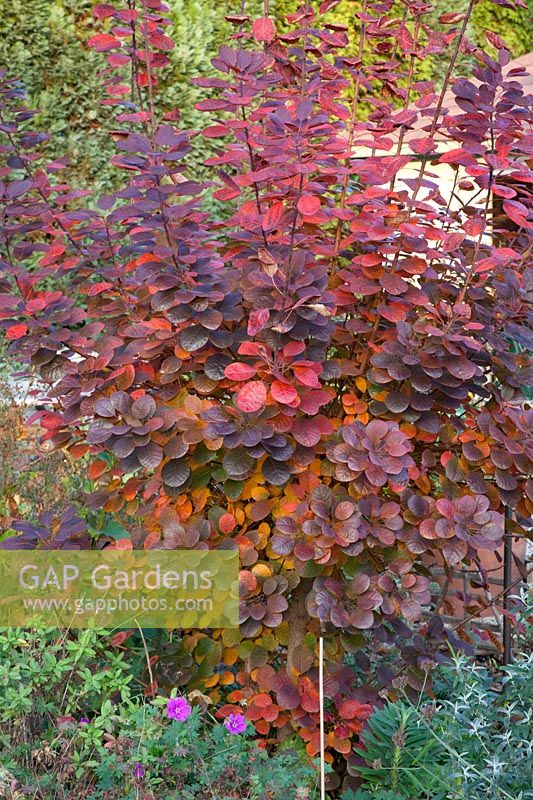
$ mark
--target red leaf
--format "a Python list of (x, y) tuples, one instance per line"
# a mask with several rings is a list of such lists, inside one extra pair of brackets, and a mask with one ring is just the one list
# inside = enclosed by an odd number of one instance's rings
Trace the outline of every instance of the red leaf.
[(129, 9), (124, 9), (116, 13), (116, 18), (122, 21), (129, 22), (134, 21), (138, 19), (138, 13), (135, 9), (131, 9), (127, 8)]
[(297, 356), (304, 352), (305, 348), (305, 344), (300, 341), (292, 341), (287, 344), (283, 349), (283, 356), (287, 358), (291, 358)]
[(245, 14), (231, 14), (229, 15), (225, 15), (225, 19), (232, 24), (241, 25), (245, 23), (249, 20), (249, 16)]
[(235, 529), (236, 525), (236, 520), (233, 514), (229, 513), (225, 513), (220, 517), (218, 526), (221, 532), (227, 534), (231, 533)]
[(320, 385), (316, 371), (307, 366), (301, 366), (295, 363), (292, 368), (297, 381), (303, 385), (312, 388), (319, 388)]
[(113, 284), (106, 282), (99, 282), (101, 283), (92, 284), (85, 293), (88, 297), (93, 297), (110, 288), (112, 288)]
[(11, 340), (16, 340), (23, 337), (27, 332), (28, 329), (26, 324), (21, 323), (10, 326), (6, 331), (6, 337)]
[(338, 710), (340, 718), (349, 720), (353, 719), (368, 720), (373, 713), (373, 709), (371, 705), (367, 704), (362, 704), (353, 699), (349, 699), (342, 702)]
[(270, 231), (276, 227), (282, 218), (284, 207), (282, 202), (275, 202), (267, 211), (264, 216), (263, 219), (262, 227), (264, 231)]
[(436, 148), (435, 142), (432, 138), (428, 137), (424, 137), (424, 138), (413, 140), (409, 142), (409, 146), (413, 152), (423, 155), (433, 152)]
[(474, 237), (479, 235), (484, 229), (486, 225), (486, 221), (484, 219), (477, 217), (464, 221), (463, 227), (466, 233)]
[(292, 385), (276, 379), (272, 384), (271, 389), (271, 393), (274, 399), (283, 404), (293, 404), (298, 398), (298, 394)]
[(134, 632), (130, 630), (131, 631), (120, 631), (113, 636), (109, 642), (111, 646), (118, 646), (123, 644), (126, 640), (132, 636)]
[(380, 303), (377, 309), (379, 314), (384, 318), (391, 322), (397, 322), (405, 320), (407, 314), (407, 310), (405, 305), (397, 303), (393, 304), (388, 304)]
[(244, 363), (234, 362), (236, 363), (229, 364), (225, 369), (225, 376), (231, 380), (241, 381), (248, 380), (256, 374), (256, 368)]
[(320, 200), (317, 196), (305, 194), (299, 198), (297, 205), (298, 211), (304, 216), (314, 216), (320, 209), (321, 205)]
[(236, 398), (236, 403), (240, 410), (246, 413), (252, 413), (261, 410), (265, 405), (267, 394), (265, 385), (260, 381), (251, 381), (243, 386), (238, 392)]
[(97, 18), (103, 18), (111, 16), (115, 13), (116, 10), (115, 7), (110, 4), (106, 3), (99, 3), (94, 5), (92, 9), (92, 14)]
[(217, 199), (223, 201), (227, 201), (235, 198), (240, 195), (240, 190), (232, 189), (225, 187), (222, 188), (215, 191), (213, 196)]
[(318, 413), (320, 407), (331, 401), (335, 394), (330, 390), (319, 389), (305, 392), (303, 395), (299, 396), (300, 401), (298, 407), (306, 414), (314, 415)]
[(321, 438), (322, 433), (314, 418), (299, 418), (294, 421), (291, 432), (298, 443), (306, 447), (313, 447), (317, 445)]
[[(225, 125), (215, 124), (216, 125), (211, 125), (202, 130), (202, 135), (207, 138), (218, 138), (227, 135), (229, 130)], [(240, 191), (237, 186), (237, 195)]]
[(150, 550), (154, 544), (157, 544), (160, 540), (161, 536), (159, 531), (151, 531), (147, 536), (143, 544), (143, 548), (146, 550)]
[(276, 37), (276, 31), (274, 23), (269, 17), (261, 17), (253, 21), (252, 26), (253, 35), (256, 41), (261, 42), (270, 42)]
[(109, 545), (106, 549), (113, 550), (133, 550), (133, 545), (131, 540), (126, 538), (122, 538), (113, 543)]
[(533, 227), (533, 222), (529, 224), (526, 218), (528, 213), (527, 207), (518, 201), (510, 200), (505, 200), (503, 203), (503, 208), (508, 217), (516, 224), (520, 227)]
[(175, 46), (173, 40), (166, 36), (162, 34), (158, 33), (152, 33), (149, 38), (150, 43), (159, 50), (168, 51), (172, 50)]
[(87, 43), (88, 47), (92, 48), (99, 52), (102, 52), (110, 50), (120, 45), (119, 41), (114, 37), (112, 35), (103, 33), (104, 34), (98, 34), (90, 38)]
[(443, 14), (439, 17), (439, 22), (443, 24), (453, 24), (459, 22), (465, 18), (465, 14), (460, 12), (451, 12)]
[(320, 707), (319, 694), (317, 690), (309, 678), (303, 678), (300, 682), (300, 694), (301, 698), (300, 705), (306, 711), (310, 713), (317, 713)]
[(267, 309), (259, 309), (250, 313), (248, 323), (247, 331), (249, 336), (254, 336), (264, 328), (268, 321), (270, 316), (270, 311)]
[(64, 244), (59, 243), (55, 243), (50, 245), (47, 252), (39, 262), (40, 266), (48, 266), (57, 261), (58, 258), (64, 253), (66, 249)]
[(238, 349), (238, 353), (244, 355), (253, 355), (255, 356), (260, 355), (262, 346), (259, 342), (245, 342), (240, 345)]
[(319, 8), (319, 14), (325, 14), (330, 10), (337, 6), (340, 0), (325, 0), (321, 4)]
[(503, 185), (493, 184), (492, 189), (492, 193), (498, 196), (504, 197), (506, 199), (511, 199), (517, 195), (517, 193), (515, 190), (508, 186)]
[(456, 232), (456, 233), (445, 234), (443, 233), (439, 234), (443, 237), (443, 242), (441, 248), (443, 252), (450, 252), (459, 248), (465, 238), (464, 234)]
[(494, 32), (488, 30), (484, 32), (489, 43), (499, 50), (502, 49), (507, 49), (507, 46), (504, 40)]

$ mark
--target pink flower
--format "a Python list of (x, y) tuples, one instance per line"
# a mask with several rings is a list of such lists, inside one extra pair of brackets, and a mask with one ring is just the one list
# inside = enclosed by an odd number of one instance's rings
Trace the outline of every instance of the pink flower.
[(246, 730), (247, 724), (245, 719), (242, 714), (233, 714), (233, 713), (228, 716), (224, 722), (224, 726), (228, 732), (234, 735), (243, 734)]
[(167, 705), (167, 715), (169, 719), (182, 722), (188, 719), (191, 713), (191, 707), (186, 698), (180, 697), (169, 699)]

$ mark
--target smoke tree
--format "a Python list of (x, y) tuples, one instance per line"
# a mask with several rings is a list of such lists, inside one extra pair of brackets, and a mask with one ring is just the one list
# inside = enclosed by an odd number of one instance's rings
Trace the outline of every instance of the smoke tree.
[[(210, 693), (225, 715), (241, 707), (267, 742), (297, 730), (311, 756), (318, 752), (317, 636), (325, 635), (326, 752), (339, 777), (350, 771), (353, 740), (398, 671), (414, 690), (421, 687), (447, 633), (439, 616), (430, 617), (432, 567), (481, 566), (480, 553), (501, 546), (506, 513), (514, 515), (509, 530), (518, 537), (531, 510), (527, 353), (531, 247), (531, 98), (523, 94), (520, 70), (508, 73), (509, 52), (498, 35), (487, 33), (490, 54), (472, 46), (465, 35), (475, 2), (463, 13), (444, 13), (437, 28), (425, 22), (431, 6), (407, 0), (353, 4), (360, 35), (349, 42), (344, 26), (327, 20), (336, 0), (304, 5), (281, 28), (265, 8), (264, 17), (229, 16), (236, 33), (213, 61), (220, 77), (198, 79), (211, 96), (197, 105), (207, 116), (203, 132), (181, 130), (177, 112), (157, 114), (157, 82), (172, 47), (165, 5), (159, 0), (131, 0), (93, 6), (98, 31), (87, 44), (107, 56), (102, 101), (116, 110), (116, 165), (124, 171), (124, 185), (116, 194), (94, 198), (68, 188), (68, 164), (43, 160), (19, 84), (4, 74), (0, 88), (1, 194), (0, 324), (16, 358), (23, 356), (48, 386), (46, 410), (37, 412), (45, 440), (87, 461), (94, 488), (86, 503), (119, 519), (127, 534), (117, 540), (103, 534), (96, 546), (142, 549), (239, 548), (242, 610), (240, 631), (184, 632), (173, 654), (182, 684)], [(61, 518), (19, 523), (20, 534), (3, 540), (2, 547), (90, 547), (85, 522), (68, 509)], [(186, 171), (191, 136), (218, 141), (217, 155), (208, 160), (213, 182), (202, 186)], [(418, 65), (429, 55), (447, 55), (447, 72), (439, 86), (417, 79)], [(444, 162), (455, 172), (458, 204), (452, 204), (433, 169)], [(225, 204), (226, 215), (214, 220), (201, 208), (208, 191)], [(472, 78), (455, 79), (455, 65), (464, 52), (476, 62)], [(402, 654), (365, 681), (377, 651)], [(450, 86), (455, 96), (455, 113), (444, 104)]]

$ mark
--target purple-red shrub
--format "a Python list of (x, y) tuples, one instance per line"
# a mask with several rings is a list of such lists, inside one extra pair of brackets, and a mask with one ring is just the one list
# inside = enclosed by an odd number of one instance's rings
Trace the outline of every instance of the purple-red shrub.
[[(520, 70), (505, 71), (510, 57), (499, 37), (489, 36), (493, 56), (474, 48), (464, 36), (473, 3), (464, 14), (445, 14), (437, 31), (424, 22), (428, 6), (403, 0), (403, 17), (395, 17), (391, 2), (362, 2), (359, 42), (349, 42), (344, 26), (327, 21), (335, 0), (301, 7), (281, 33), (271, 18), (232, 17), (236, 34), (213, 61), (221, 76), (197, 81), (213, 95), (197, 105), (211, 118), (201, 135), (220, 141), (209, 188), (185, 173), (191, 132), (179, 130), (179, 112), (158, 117), (156, 76), (172, 45), (161, 0), (94, 5), (102, 29), (88, 44), (107, 55), (103, 102), (117, 107), (117, 164), (128, 176), (121, 191), (84, 205), (82, 193), (69, 191), (64, 163), (43, 163), (18, 84), (4, 76), (0, 89), (2, 264), (0, 319), (13, 352), (24, 356), (49, 386), (49, 410), (38, 413), (46, 439), (80, 457), (90, 455), (89, 475), (96, 486), (88, 505), (120, 516), (131, 537), (104, 545), (123, 548), (237, 547), (241, 557), (242, 621), (241, 631), (185, 632), (177, 657), (182, 682), (211, 692), (229, 714), (244, 706), (258, 733), (272, 740), (295, 728), (315, 755), (318, 750), (317, 636), (326, 636), (326, 726), (328, 758), (336, 764), (351, 757), (351, 743), (393, 671), (382, 667), (373, 686), (359, 686), (343, 658), (352, 652), (360, 671), (372, 668), (365, 651), (400, 648), (405, 678), (418, 689), (444, 635), (442, 620), (420, 621), (431, 600), (429, 577), (434, 563), (478, 565), (483, 549), (497, 549), (503, 538), (505, 509), (513, 510), (515, 535), (531, 511), (530, 413), (526, 403), (532, 212), (531, 98), (523, 95)], [(51, 535), (24, 526), (24, 543), (56, 537), (57, 546), (79, 546), (82, 528), (69, 518), (45, 521)], [(442, 87), (417, 79), (417, 65), (428, 54), (449, 53), (449, 68)], [(459, 206), (450, 201), (433, 170), (440, 163), (453, 169)], [(452, 80), (459, 51), (470, 53), (476, 65), (472, 79)], [(228, 206), (226, 219), (211, 219), (202, 206), (207, 190)], [(450, 114), (444, 101), (451, 85), (457, 108)], [(361, 118), (362, 97), (372, 112)], [(492, 198), (503, 198), (500, 217)]]

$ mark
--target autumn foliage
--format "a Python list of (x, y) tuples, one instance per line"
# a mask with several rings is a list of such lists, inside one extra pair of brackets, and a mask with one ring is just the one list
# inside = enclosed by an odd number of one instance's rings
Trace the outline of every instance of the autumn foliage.
[[(524, 97), (519, 74), (509, 74), (506, 44), (489, 32), (490, 55), (472, 47), (464, 35), (473, 1), (465, 14), (445, 13), (437, 30), (426, 25), (424, 4), (380, 2), (359, 4), (360, 40), (349, 43), (344, 26), (327, 21), (335, 0), (302, 7), (281, 30), (270, 17), (230, 16), (236, 34), (213, 61), (220, 77), (200, 79), (212, 96), (199, 104), (207, 123), (201, 134), (180, 130), (178, 111), (158, 118), (156, 77), (173, 45), (161, 0), (94, 5), (99, 30), (88, 44), (107, 55), (103, 104), (116, 106), (116, 164), (125, 171), (124, 188), (86, 203), (81, 192), (69, 191), (67, 166), (39, 158), (42, 135), (31, 131), (18, 84), (4, 76), (0, 89), (2, 142), (0, 323), (15, 352), (23, 354), (49, 386), (49, 410), (38, 412), (45, 439), (79, 457), (90, 455), (89, 475), (96, 486), (88, 505), (119, 516), (131, 537), (99, 545), (141, 548), (239, 548), (242, 570), (242, 623), (240, 631), (185, 632), (175, 658), (185, 684), (210, 692), (226, 713), (243, 706), (260, 735), (271, 740), (297, 729), (312, 755), (318, 752), (317, 636), (326, 636), (326, 727), (328, 759), (351, 762), (352, 741), (397, 670), (418, 688), (446, 633), (439, 617), (422, 617), (431, 606), (432, 566), (479, 565), (480, 552), (501, 545), (507, 508), (514, 514), (513, 534), (531, 511), (529, 413), (524, 402), (527, 368), (528, 263), (531, 259), (531, 98)], [(83, 523), (69, 513), (5, 541), (2, 546), (88, 546)], [(210, 186), (200, 185), (186, 172), (191, 134), (219, 140)], [(429, 53), (448, 53), (450, 65), (442, 87), (417, 79), (417, 65)], [(369, 654), (394, 650), (402, 656), (364, 685), (360, 674), (371, 670)], [(434, 170), (441, 163), (454, 170), (460, 206), (452, 205)], [(227, 205), (226, 219), (210, 219), (201, 206), (208, 191)], [(453, 79), (458, 53), (470, 53), (475, 66), (473, 79)], [(456, 100), (454, 114), (443, 103), (450, 85)]]

